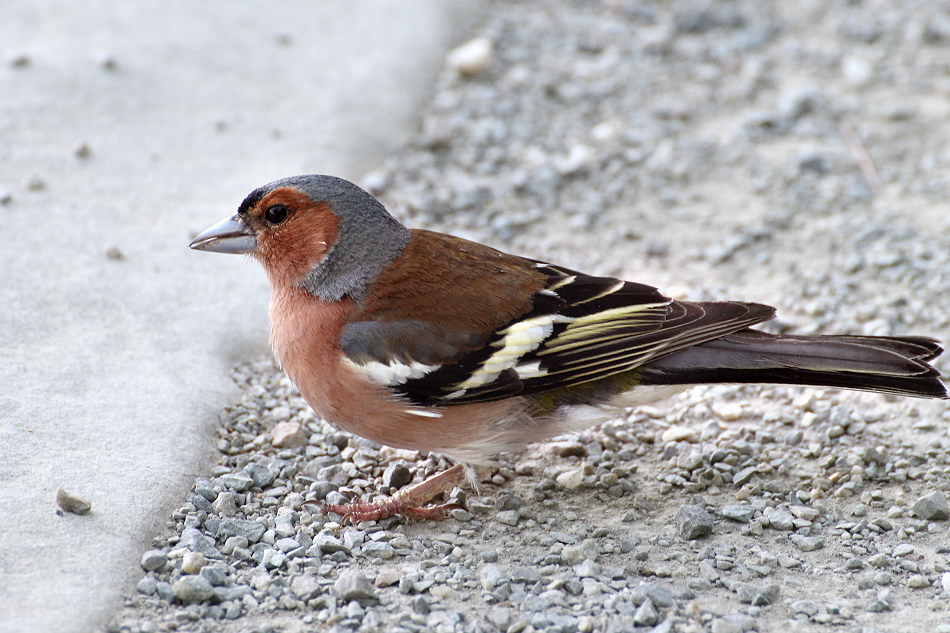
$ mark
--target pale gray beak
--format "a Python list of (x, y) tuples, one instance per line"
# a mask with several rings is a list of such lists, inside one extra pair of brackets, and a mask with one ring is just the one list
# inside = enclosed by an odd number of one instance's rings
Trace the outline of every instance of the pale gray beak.
[(243, 254), (252, 252), (257, 249), (257, 242), (255, 234), (239, 215), (235, 215), (218, 223), (204, 231), (191, 242), (190, 248), (197, 250), (231, 254)]

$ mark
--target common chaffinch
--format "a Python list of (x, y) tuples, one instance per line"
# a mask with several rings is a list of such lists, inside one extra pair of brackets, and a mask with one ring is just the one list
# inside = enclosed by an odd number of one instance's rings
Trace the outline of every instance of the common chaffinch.
[[(494, 454), (604, 422), (618, 409), (655, 401), (700, 383), (763, 383), (826, 386), (932, 398), (948, 397), (937, 370), (927, 363), (943, 352), (937, 340), (925, 337), (809, 336), (774, 335), (750, 328), (775, 316), (771, 306), (745, 302), (689, 302), (670, 299), (651, 286), (612, 278), (592, 276), (547, 263), (515, 256), (450, 235), (403, 227), (374, 197), (348, 181), (320, 174), (281, 179), (250, 192), (235, 214), (195, 237), (191, 249), (251, 255), (263, 265), (271, 284), (271, 345), (282, 367), (318, 416), (341, 428), (391, 447), (440, 452), (462, 463), (481, 464)], [(461, 463), (429, 480), (380, 502), (322, 508), (359, 520), (397, 514), (440, 519), (448, 507), (417, 507), (462, 480)]]

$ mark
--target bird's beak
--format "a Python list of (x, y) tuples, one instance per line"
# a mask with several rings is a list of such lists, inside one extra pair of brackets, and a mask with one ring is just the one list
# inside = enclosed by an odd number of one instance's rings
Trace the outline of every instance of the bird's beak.
[(243, 254), (257, 251), (257, 239), (253, 231), (239, 215), (235, 215), (214, 225), (197, 236), (190, 244), (191, 249), (231, 254)]

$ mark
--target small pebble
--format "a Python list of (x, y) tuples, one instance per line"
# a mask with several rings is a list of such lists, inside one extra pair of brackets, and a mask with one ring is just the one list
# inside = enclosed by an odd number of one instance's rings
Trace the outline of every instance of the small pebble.
[(653, 626), (659, 621), (659, 614), (655, 607), (650, 599), (646, 599), (636, 610), (633, 617), (633, 623), (637, 626)]
[(88, 514), (91, 510), (91, 503), (85, 500), (70, 494), (61, 488), (58, 488), (55, 495), (55, 499), (57, 504), (63, 511), (79, 515), (83, 515)]
[(684, 426), (671, 426), (662, 433), (661, 439), (664, 443), (671, 442), (679, 442), (681, 441), (693, 443), (699, 440), (699, 433), (695, 428)]
[(491, 63), (494, 51), (494, 46), (491, 40), (484, 37), (478, 37), (467, 42), (450, 51), (446, 58), (447, 66), (463, 77), (475, 77), (485, 72)]
[(206, 559), (203, 553), (197, 552), (186, 552), (182, 558), (182, 562), (181, 569), (183, 574), (198, 574), (206, 563)]
[(380, 570), (375, 580), (375, 587), (388, 587), (398, 583), (403, 576), (402, 572), (398, 570), (389, 568), (385, 568)]
[(677, 526), (678, 533), (680, 537), (686, 540), (694, 540), (711, 533), (714, 523), (714, 519), (702, 506), (685, 505), (680, 507), (675, 518)]
[(801, 552), (809, 552), (824, 548), (824, 542), (821, 538), (808, 536), (808, 537), (797, 534), (792, 534), (789, 538)]
[(585, 540), (575, 545), (566, 545), (561, 552), (561, 558), (565, 565), (572, 566), (577, 564), (586, 559), (596, 561), (600, 550), (595, 540)]
[(22, 68), (28, 66), (30, 63), (31, 59), (27, 53), (23, 52), (18, 52), (11, 54), (7, 57), (7, 61), (10, 66), (16, 68)]
[(173, 584), (174, 595), (184, 604), (192, 604), (209, 600), (215, 595), (213, 587), (207, 579), (200, 575), (186, 575)]
[(916, 589), (929, 587), (931, 585), (931, 581), (925, 576), (920, 574), (913, 574), (907, 581), (907, 587)]
[(567, 490), (575, 490), (583, 484), (584, 480), (584, 474), (582, 469), (573, 469), (560, 474), (556, 478), (556, 484), (561, 488)]
[(144, 553), (140, 562), (141, 567), (147, 571), (153, 571), (159, 569), (164, 566), (168, 559), (164, 551), (160, 550), (149, 550)]
[(926, 495), (921, 497), (915, 502), (912, 510), (914, 515), (921, 519), (929, 521), (941, 521), (950, 518), (950, 512), (948, 512), (948, 503), (945, 495), (941, 490), (936, 490)]
[(272, 432), (272, 438), (271, 442), (274, 447), (281, 448), (297, 448), (307, 444), (308, 438), (301, 424), (295, 421), (277, 423)]
[(805, 615), (809, 617), (813, 616), (818, 613), (819, 607), (814, 602), (807, 600), (799, 600), (791, 603), (790, 608), (793, 613)]
[(340, 574), (333, 586), (333, 592), (341, 602), (347, 603), (353, 600), (374, 600), (377, 598), (373, 585), (367, 577), (360, 571), (353, 569), (347, 569)]
[(520, 518), (520, 512), (517, 510), (508, 510), (504, 511), (496, 512), (496, 520), (500, 523), (511, 526), (516, 526)]

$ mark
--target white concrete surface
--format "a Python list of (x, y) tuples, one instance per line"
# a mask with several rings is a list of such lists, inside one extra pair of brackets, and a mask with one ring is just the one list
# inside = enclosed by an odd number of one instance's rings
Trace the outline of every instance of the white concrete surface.
[[(266, 281), (254, 263), (189, 251), (190, 236), (234, 210), (250, 189), (284, 175), (319, 172), (357, 178), (410, 135), (446, 51), (463, 38), (482, 3), (453, 0), (330, 2), (133, 1), (5, 0), (0, 5), (0, 188), (13, 195), (0, 214), (0, 632), (93, 631), (105, 623), (138, 577), (137, 560), (193, 476), (209, 471), (218, 409), (235, 395), (228, 372), (237, 361), (266, 351)], [(53, 494), (58, 486), (93, 502), (90, 516), (57, 515)], [(79, 143), (87, 143), (92, 154), (82, 159), (73, 153)], [(109, 248), (120, 249), (123, 259), (107, 258)]]

